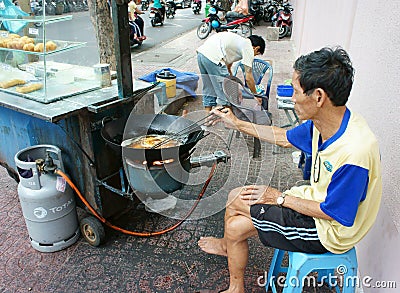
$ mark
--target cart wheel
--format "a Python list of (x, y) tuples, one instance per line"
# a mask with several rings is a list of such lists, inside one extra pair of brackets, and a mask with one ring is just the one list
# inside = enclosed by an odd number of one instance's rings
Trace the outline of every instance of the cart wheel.
[(101, 223), (98, 219), (92, 216), (88, 216), (90, 217), (83, 218), (80, 223), (80, 229), (83, 236), (87, 242), (91, 245), (96, 247), (103, 243), (105, 239), (105, 232), (104, 228)]

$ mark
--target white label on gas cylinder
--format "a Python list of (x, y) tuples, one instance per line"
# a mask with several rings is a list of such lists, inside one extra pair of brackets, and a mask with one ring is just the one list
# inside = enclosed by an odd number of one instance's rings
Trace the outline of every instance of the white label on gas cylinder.
[(47, 210), (45, 208), (41, 207), (38, 207), (33, 210), (33, 214), (39, 219), (41, 219), (47, 216)]
[(56, 188), (58, 191), (63, 192), (65, 191), (66, 187), (66, 180), (62, 177), (57, 177)]
[(39, 35), (39, 30), (36, 28), (29, 28), (29, 34), (34, 35)]

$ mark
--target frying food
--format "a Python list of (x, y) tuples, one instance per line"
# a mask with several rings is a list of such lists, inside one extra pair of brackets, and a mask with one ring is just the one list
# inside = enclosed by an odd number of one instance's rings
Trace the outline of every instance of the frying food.
[(134, 139), (130, 139), (123, 142), (122, 146), (130, 148), (143, 149), (149, 149), (158, 144), (164, 142), (166, 139), (167, 141), (155, 149), (163, 148), (167, 148), (179, 146), (181, 142), (175, 139), (171, 139), (170, 136), (166, 135), (145, 135), (140, 137)]

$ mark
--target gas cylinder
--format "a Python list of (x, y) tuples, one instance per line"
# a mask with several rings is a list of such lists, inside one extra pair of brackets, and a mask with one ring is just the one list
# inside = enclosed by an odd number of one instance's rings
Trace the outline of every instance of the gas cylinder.
[(18, 194), (22, 210), (32, 247), (37, 250), (43, 252), (52, 252), (61, 250), (75, 243), (79, 237), (79, 226), (76, 209), (76, 204), (72, 189), (70, 187), (63, 178), (54, 174), (55, 169), (59, 169), (64, 172), (64, 168), (61, 155), (61, 150), (57, 147), (53, 145), (35, 145), (19, 151), (14, 157), (20, 181), (18, 185)]

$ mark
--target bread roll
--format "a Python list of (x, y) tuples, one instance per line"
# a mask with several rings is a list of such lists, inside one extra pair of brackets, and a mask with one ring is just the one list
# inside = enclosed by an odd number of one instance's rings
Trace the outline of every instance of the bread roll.
[(9, 42), (9, 48), (13, 49), (17, 49), (18, 43), (18, 41), (17, 40), (13, 40)]
[(44, 44), (42, 43), (37, 43), (34, 48), (34, 51), (37, 52), (43, 52), (44, 50)]
[(28, 51), (34, 51), (34, 49), (35, 45), (32, 43), (28, 43), (23, 46), (23, 50)]
[(26, 83), (24, 80), (18, 79), (12, 79), (12, 80), (1, 82), (0, 83), (0, 88), (6, 89), (7, 88), (18, 85), (22, 85)]
[(29, 37), (28, 37), (25, 42), (26, 43), (30, 43), (34, 44), (34, 39)]
[(21, 36), (20, 35), (11, 33), (11, 34), (8, 35), (8, 37), (13, 39), (16, 38), (20, 38)]
[(23, 48), (25, 44), (24, 42), (19, 40), (19, 41), (16, 42), (16, 44), (15, 49), (22, 50), (23, 50)]
[(51, 51), (56, 50), (57, 46), (53, 41), (49, 41), (47, 42), (46, 43), (46, 51)]
[(27, 36), (22, 36), (19, 40), (25, 43), (26, 41), (29, 37)]
[(35, 83), (28, 85), (24, 86), (16, 87), (16, 92), (26, 94), (24, 93), (29, 93), (34, 91), (39, 90), (43, 87), (43, 84), (41, 83)]

